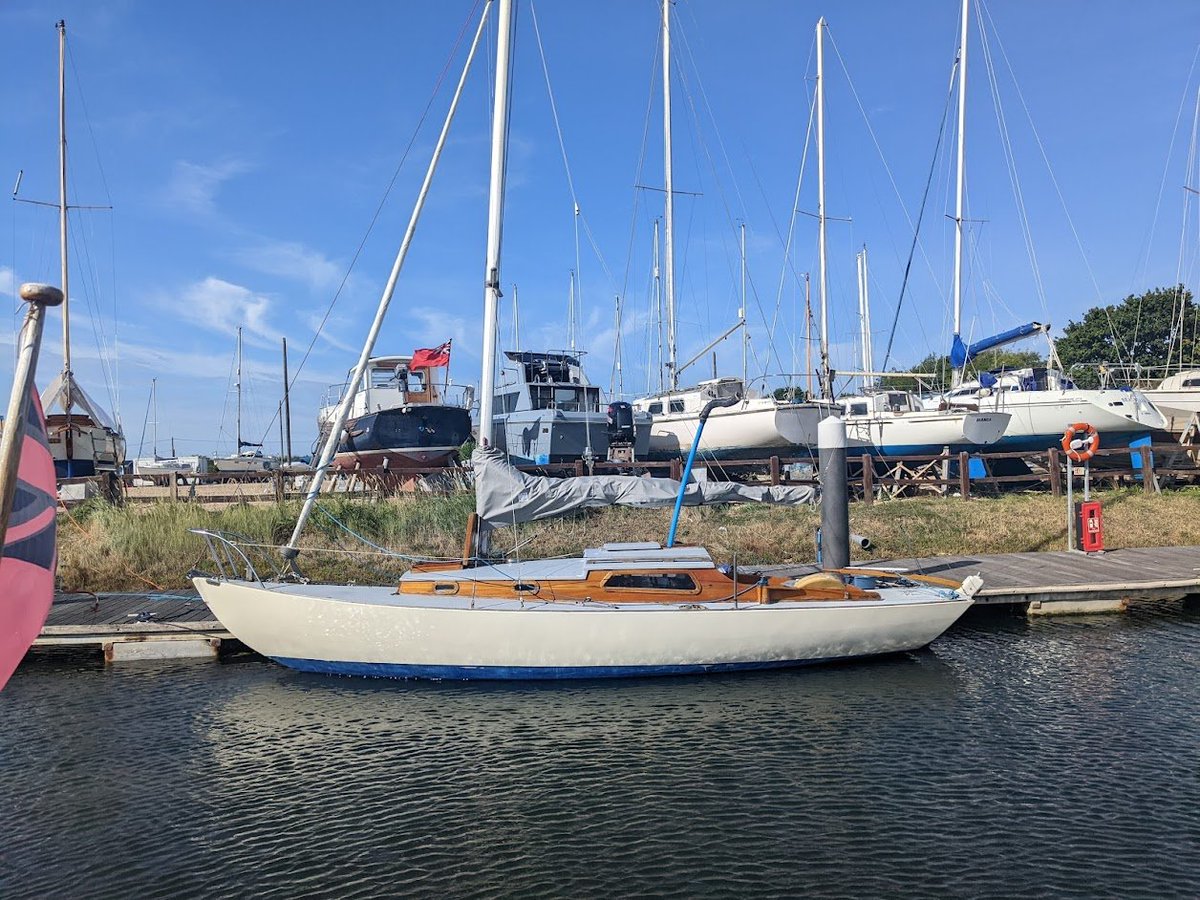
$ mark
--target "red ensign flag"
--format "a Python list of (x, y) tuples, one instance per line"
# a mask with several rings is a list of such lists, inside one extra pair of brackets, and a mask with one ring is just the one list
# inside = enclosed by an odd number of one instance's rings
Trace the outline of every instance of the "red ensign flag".
[(413, 354), (410, 369), (445, 367), (449, 365), (452, 340), (449, 340), (434, 349), (416, 349)]

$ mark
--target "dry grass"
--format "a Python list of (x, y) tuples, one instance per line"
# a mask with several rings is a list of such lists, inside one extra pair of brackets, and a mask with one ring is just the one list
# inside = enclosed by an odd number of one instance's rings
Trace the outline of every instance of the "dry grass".
[[(63, 589), (100, 591), (180, 588), (190, 568), (212, 569), (202, 540), (186, 531), (193, 526), (235, 532), (253, 541), (276, 546), (288, 540), (299, 503), (207, 510), (193, 503), (166, 503), (122, 509), (92, 502), (60, 518), (59, 575)], [(996, 499), (911, 499), (851, 507), (851, 528), (874, 541), (873, 557), (922, 556), (1062, 549), (1065, 541), (1065, 508), (1063, 500), (1040, 494), (1016, 494)], [(702, 544), (723, 561), (737, 553), (739, 564), (813, 561), (818, 512), (813, 508), (731, 506), (684, 510), (678, 535), (681, 542)], [(343, 501), (326, 504), (331, 514), (350, 529), (377, 544), (414, 556), (453, 557), (459, 555), (466, 518), (473, 505), (472, 495), (408, 498), (379, 502)], [(500, 530), (492, 544), (498, 553), (525, 556), (564, 556), (612, 540), (664, 540), (671, 511), (614, 507), (571, 518)], [(1109, 548), (1200, 544), (1200, 489), (1183, 489), (1153, 497), (1138, 490), (1110, 491), (1095, 495), (1104, 503), (1106, 544)], [(406, 565), (398, 559), (382, 566), (377, 556), (309, 551), (301, 557), (305, 574), (317, 581), (389, 581), (397, 577)], [(367, 548), (318, 511), (303, 544), (312, 550), (363, 550)]]

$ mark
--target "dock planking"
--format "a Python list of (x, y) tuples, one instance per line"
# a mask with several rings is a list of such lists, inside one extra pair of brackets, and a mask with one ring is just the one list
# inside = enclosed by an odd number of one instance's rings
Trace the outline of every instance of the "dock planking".
[(123, 659), (215, 656), (223, 642), (233, 637), (215, 618), (196, 593), (187, 592), (141, 592), (137, 593), (64, 593), (57, 595), (51, 607), (46, 623), (34, 644), (34, 648), (78, 647), (102, 649), (110, 661)]

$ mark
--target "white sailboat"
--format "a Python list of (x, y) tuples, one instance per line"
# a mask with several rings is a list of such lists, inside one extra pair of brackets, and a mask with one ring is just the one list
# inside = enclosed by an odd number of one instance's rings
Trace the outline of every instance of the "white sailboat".
[[(1129, 389), (1086, 390), (1077, 388), (1056, 364), (1058, 358), (1046, 324), (1032, 322), (968, 345), (961, 337), (963, 224), (964, 220), (963, 198), (965, 175), (966, 85), (970, 0), (962, 0), (959, 52), (954, 295), (954, 330), (950, 361), (953, 368), (952, 389), (935, 403), (982, 412), (1010, 414), (1010, 422), (996, 449), (1002, 451), (1043, 451), (1059, 443), (1068, 425), (1085, 421), (1097, 429), (1105, 446), (1125, 445), (1166, 427), (1166, 418), (1142, 392)], [(985, 374), (972, 381), (963, 381), (966, 367), (979, 354), (1037, 334), (1047, 337), (1051, 366)]]
[(61, 371), (41, 393), (41, 402), (46, 414), (47, 437), (57, 476), (63, 478), (92, 476), (101, 473), (119, 473), (124, 466), (126, 447), (121, 427), (78, 383), (72, 370), (68, 245), (67, 153), (65, 67), (66, 41), (65, 20), (57, 23), (59, 35), (59, 190), (60, 259), (62, 292), (62, 332), (63, 366)]
[(235, 390), (236, 396), (236, 449), (233, 455), (222, 457), (213, 457), (211, 461), (212, 467), (218, 472), (236, 474), (261, 473), (271, 470), (270, 462), (262, 453), (260, 443), (245, 441), (242, 434), (242, 401), (243, 351), (242, 328), (238, 327), (237, 332)]
[[(633, 401), (634, 409), (651, 415), (649, 454), (652, 459), (676, 458), (687, 452), (697, 434), (700, 412), (710, 400), (738, 397), (738, 402), (714, 410), (702, 435), (698, 453), (709, 459), (754, 458), (816, 446), (818, 422), (837, 411), (831, 402), (797, 402), (755, 392), (746, 381), (746, 314), (744, 230), (742, 254), (742, 303), (737, 323), (680, 366), (677, 361), (677, 327), (674, 252), (674, 198), (672, 168), (670, 1), (662, 0), (662, 20), (664, 168), (664, 286), (667, 308), (667, 342), (669, 383), (666, 390)], [(715, 377), (681, 389), (679, 383), (680, 374), (738, 329), (743, 333), (743, 370), (740, 376)]]
[[(460, 560), (417, 563), (397, 586), (320, 585), (259, 578), (242, 548), (225, 535), (204, 533), (217, 558), (217, 573), (193, 576), (200, 595), (226, 627), (247, 645), (287, 666), (308, 671), (376, 676), (475, 679), (604, 677), (693, 673), (787, 666), (915, 649), (935, 639), (971, 605), (971, 591), (935, 579), (903, 578), (880, 573), (874, 589), (854, 586), (840, 573), (822, 573), (803, 579), (729, 577), (720, 571), (704, 548), (640, 543), (605, 544), (576, 558), (511, 562), (487, 560), (472, 552)], [(486, 266), (480, 421), (490, 421), (493, 406), (502, 219), (506, 166), (513, 0), (488, 0), (404, 238), (356, 368), (355, 383), (367, 366), (492, 5), (498, 5), (496, 72)], [(335, 450), (331, 440), (324, 446), (305, 504), (284, 555), (295, 563), (299, 539)], [(344, 424), (351, 398), (345, 398), (331, 429), (336, 434)], [(481, 460), (496, 451), (478, 451)], [(487, 493), (477, 490), (477, 505)]]

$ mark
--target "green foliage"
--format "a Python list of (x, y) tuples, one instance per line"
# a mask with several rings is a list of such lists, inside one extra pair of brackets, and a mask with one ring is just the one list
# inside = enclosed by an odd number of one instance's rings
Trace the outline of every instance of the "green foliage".
[[(906, 376), (890, 376), (882, 379), (882, 386), (886, 388), (918, 391), (924, 389), (940, 392), (949, 389), (951, 380), (951, 368), (948, 356), (931, 354), (907, 370), (916, 373), (929, 373), (929, 377), (919, 379)], [(1018, 351), (998, 349), (985, 352), (974, 359), (968, 367), (967, 378), (973, 378), (980, 372), (1004, 368), (1017, 369), (1044, 364), (1044, 357), (1035, 350)]]
[[(1080, 387), (1095, 387), (1099, 385), (1098, 365), (1103, 364), (1126, 366), (1140, 365), (1161, 371), (1170, 358), (1172, 362), (1193, 361), (1199, 348), (1200, 315), (1191, 293), (1182, 284), (1175, 287), (1156, 288), (1139, 295), (1130, 295), (1119, 303), (1092, 308), (1085, 313), (1082, 320), (1069, 322), (1056, 346), (1063, 364)], [(1182, 303), (1183, 335), (1178, 331)]]
[(778, 387), (772, 392), (775, 399), (785, 402), (805, 402), (810, 399), (809, 394), (806, 390), (796, 386), (788, 387)]
[(458, 457), (460, 461), (465, 462), (469, 461), (476, 447), (476, 443), (474, 439), (468, 439), (465, 443), (461, 445), (458, 451)]

